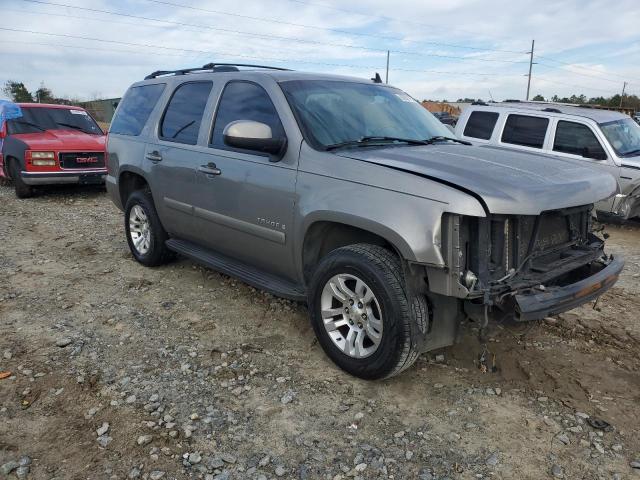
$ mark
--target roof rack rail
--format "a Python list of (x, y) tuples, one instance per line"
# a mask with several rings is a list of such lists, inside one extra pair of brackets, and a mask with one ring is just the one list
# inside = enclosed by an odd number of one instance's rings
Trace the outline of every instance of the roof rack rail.
[(472, 105), (487, 106), (488, 104), (482, 100), (477, 100), (475, 101), (474, 101), (470, 104)]
[(548, 108), (544, 108), (542, 111), (546, 112), (555, 113), (562, 113), (561, 110), (557, 109), (558, 108), (546, 107)]
[(207, 71), (218, 72), (239, 71), (239, 67), (258, 68), (263, 69), (283, 71), (290, 71), (290, 69), (278, 67), (249, 64), (226, 63), (209, 63), (199, 67), (189, 68), (170, 71), (166, 70), (162, 70), (156, 71), (146, 76), (145, 80), (156, 78), (160, 76), (173, 75), (182, 75), (195, 72), (203, 72)]

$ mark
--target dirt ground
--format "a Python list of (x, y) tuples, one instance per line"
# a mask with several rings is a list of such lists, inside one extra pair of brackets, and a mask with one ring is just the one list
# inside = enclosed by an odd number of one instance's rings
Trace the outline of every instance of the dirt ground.
[[(631, 465), (640, 459), (640, 240), (640, 225), (608, 226), (610, 250), (624, 255), (628, 264), (619, 284), (597, 302), (544, 322), (493, 328), (485, 350), (471, 328), (461, 345), (421, 357), (413, 368), (390, 381), (368, 382), (352, 378), (336, 368), (317, 346), (303, 305), (281, 300), (181, 258), (165, 267), (146, 269), (131, 259), (124, 237), (122, 215), (110, 202), (101, 188), (47, 189), (36, 198), (17, 201), (10, 185), (0, 185), (0, 371), (12, 372), (0, 382), (0, 462), (10, 478), (57, 479), (192, 478), (245, 479), (286, 478), (304, 479), (379, 478), (408, 479), (639, 479), (640, 471)], [(495, 371), (481, 372), (477, 360), (483, 353)]]

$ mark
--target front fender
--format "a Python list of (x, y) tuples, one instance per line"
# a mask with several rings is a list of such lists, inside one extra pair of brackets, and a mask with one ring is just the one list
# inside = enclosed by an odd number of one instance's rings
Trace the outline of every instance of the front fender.
[[(299, 202), (294, 223), (295, 233), (294, 254), (301, 272), (304, 240), (307, 231), (315, 222), (322, 221), (341, 223), (368, 231), (381, 237), (394, 246), (404, 259), (411, 262), (443, 267), (445, 263), (441, 247), (441, 224), (443, 214), (447, 212), (476, 216), (484, 216), (484, 210), (476, 199), (453, 188), (400, 172), (389, 170), (387, 177), (402, 176), (406, 186), (410, 189), (412, 182), (418, 182), (424, 191), (429, 192), (429, 199), (388, 189), (305, 172), (299, 172), (297, 188)], [(442, 202), (433, 198), (443, 198)]]

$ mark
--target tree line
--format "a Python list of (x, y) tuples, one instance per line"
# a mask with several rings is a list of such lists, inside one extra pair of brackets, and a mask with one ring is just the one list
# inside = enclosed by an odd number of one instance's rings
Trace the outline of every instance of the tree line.
[(80, 103), (80, 99), (61, 98), (54, 95), (51, 89), (47, 88), (42, 82), (39, 87), (40, 88), (30, 92), (23, 82), (8, 80), (5, 83), (2, 89), (3, 93), (14, 102), (19, 103), (43, 103), (54, 104), (77, 105)]

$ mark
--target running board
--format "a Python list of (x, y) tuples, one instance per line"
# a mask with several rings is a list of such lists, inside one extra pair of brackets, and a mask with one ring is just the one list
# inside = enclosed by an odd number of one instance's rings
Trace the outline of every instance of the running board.
[(235, 277), (248, 284), (277, 296), (296, 301), (306, 301), (306, 292), (294, 283), (264, 272), (244, 263), (184, 240), (170, 239), (165, 243), (168, 248), (199, 263), (225, 274)]

